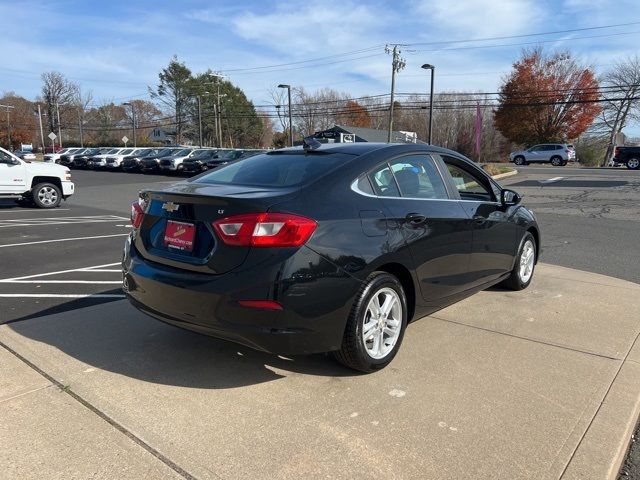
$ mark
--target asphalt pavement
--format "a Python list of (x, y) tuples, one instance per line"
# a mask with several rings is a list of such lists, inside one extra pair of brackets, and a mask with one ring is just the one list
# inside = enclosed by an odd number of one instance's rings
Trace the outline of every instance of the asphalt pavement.
[(10, 203), (0, 205), (0, 337), (0, 405), (0, 466), (9, 478), (503, 478), (615, 478), (640, 406), (640, 350), (634, 347), (640, 330), (638, 318), (640, 287), (624, 280), (639, 283), (640, 258), (638, 254), (640, 173), (621, 169), (599, 170), (530, 166), (500, 183), (524, 194), (524, 202), (537, 213), (543, 236), (542, 262), (531, 288), (520, 293), (491, 289), (410, 325), (402, 350), (391, 367), (373, 375), (355, 375), (323, 355), (295, 358), (273, 356), (166, 326), (135, 311), (121, 296), (119, 264), (123, 242), (129, 230), (129, 207), (140, 189), (159, 189), (181, 179), (175, 177), (107, 172), (72, 171), (77, 193), (55, 211), (23, 208)]

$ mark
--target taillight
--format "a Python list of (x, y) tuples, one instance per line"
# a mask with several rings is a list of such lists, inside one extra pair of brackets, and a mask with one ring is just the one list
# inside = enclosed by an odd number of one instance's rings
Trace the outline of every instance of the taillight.
[(280, 213), (255, 213), (228, 217), (217, 221), (212, 224), (222, 241), (227, 245), (240, 246), (271, 247), (299, 247), (307, 241), (316, 229), (317, 224), (314, 220), (297, 215)]
[(135, 202), (131, 206), (131, 224), (135, 229), (139, 228), (141, 224), (144, 217), (144, 213), (143, 204), (140, 200)]

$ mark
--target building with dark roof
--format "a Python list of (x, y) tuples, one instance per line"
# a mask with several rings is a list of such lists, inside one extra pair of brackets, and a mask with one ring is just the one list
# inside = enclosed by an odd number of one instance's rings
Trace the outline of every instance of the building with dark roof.
[[(388, 131), (369, 128), (340, 125), (334, 125), (332, 128), (316, 132), (313, 137), (319, 139), (324, 139), (329, 142), (341, 143), (354, 142), (387, 142), (388, 135)], [(416, 132), (392, 131), (392, 143), (414, 143), (418, 142)]]

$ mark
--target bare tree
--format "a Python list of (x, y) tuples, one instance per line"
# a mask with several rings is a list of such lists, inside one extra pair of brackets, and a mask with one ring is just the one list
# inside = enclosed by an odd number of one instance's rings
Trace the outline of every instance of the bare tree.
[(52, 71), (43, 73), (41, 77), (43, 82), (42, 91), (42, 99), (47, 118), (47, 122), (51, 132), (58, 132), (59, 129), (58, 116), (60, 116), (60, 123), (67, 124), (61, 120), (67, 117), (73, 105), (76, 105), (76, 101), (79, 95), (79, 88), (77, 84), (68, 80), (62, 73)]
[(611, 70), (604, 74), (600, 82), (604, 102), (602, 112), (592, 128), (593, 132), (607, 138), (608, 144), (605, 156), (602, 161), (602, 165), (606, 165), (612, 156), (618, 134), (632, 121), (640, 120), (640, 101), (638, 97), (640, 93), (640, 57), (636, 55), (614, 64)]

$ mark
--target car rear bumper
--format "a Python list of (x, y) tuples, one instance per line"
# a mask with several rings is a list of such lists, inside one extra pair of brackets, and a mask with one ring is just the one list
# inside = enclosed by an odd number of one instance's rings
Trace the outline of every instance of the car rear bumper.
[[(217, 275), (201, 274), (162, 265), (144, 259), (128, 237), (125, 247), (123, 262), (123, 288), (133, 306), (145, 313), (168, 324), (245, 345), (252, 348), (270, 353), (286, 355), (320, 353), (339, 349), (352, 302), (361, 283), (303, 246), (306, 265), (315, 263), (335, 270), (335, 274), (299, 281), (283, 278), (283, 272), (290, 270), (290, 264), (275, 264)], [(238, 300), (276, 300), (283, 306), (283, 310), (263, 310), (247, 308), (240, 305)]]

